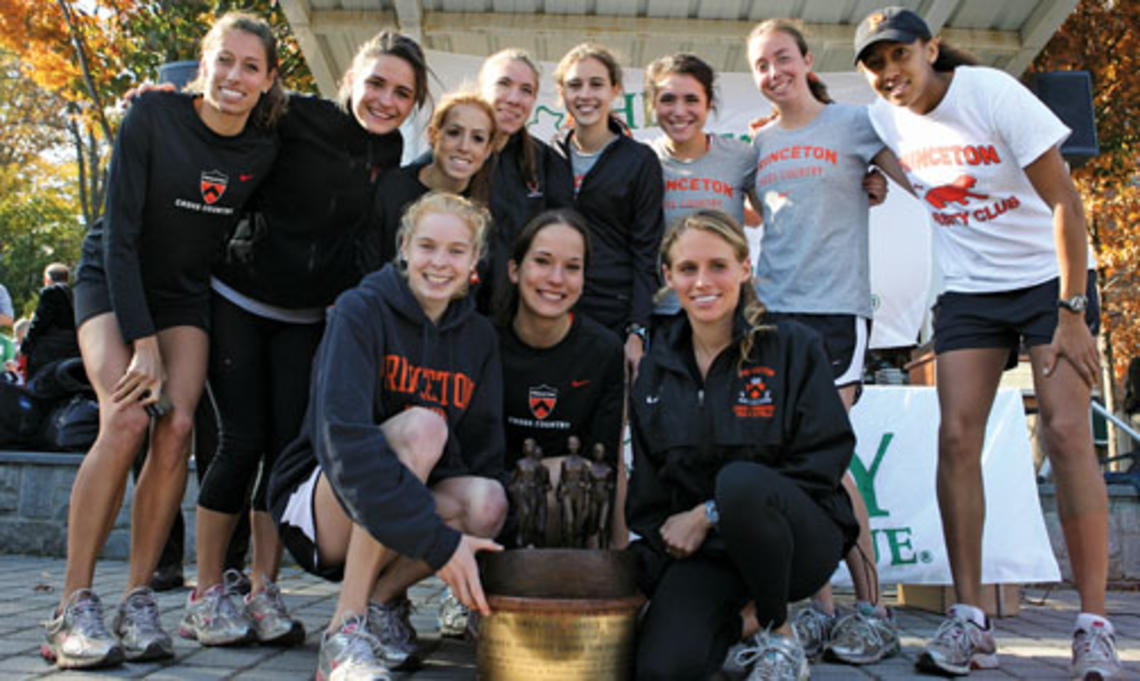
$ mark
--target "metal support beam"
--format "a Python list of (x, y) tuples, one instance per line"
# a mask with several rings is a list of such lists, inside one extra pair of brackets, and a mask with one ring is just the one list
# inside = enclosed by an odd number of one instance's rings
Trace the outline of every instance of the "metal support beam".
[(308, 0), (280, 0), (280, 5), (290, 25), (321, 94), (326, 97), (333, 97), (337, 88), (337, 78), (330, 66), (330, 58), (322, 48), (321, 42), (314, 31), (310, 22), (311, 10)]
[(401, 32), (422, 44), (422, 13), (420, 0), (394, 0), (394, 5), (398, 26)]

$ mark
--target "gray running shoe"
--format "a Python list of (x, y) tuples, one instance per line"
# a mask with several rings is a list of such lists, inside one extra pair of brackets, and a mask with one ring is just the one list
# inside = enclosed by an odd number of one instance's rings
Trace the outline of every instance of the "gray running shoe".
[(470, 618), (469, 610), (455, 597), (450, 588), (446, 588), (439, 608), (438, 621), (441, 636), (449, 638), (464, 638), (468, 633)]
[(368, 629), (377, 639), (381, 646), (381, 659), (391, 669), (413, 669), (421, 664), (417, 634), (410, 621), (411, 603), (405, 595), (387, 604), (369, 602), (367, 615)]
[(303, 624), (289, 615), (277, 585), (267, 579), (263, 579), (264, 590), (245, 598), (244, 609), (246, 618), (253, 626), (258, 642), (264, 645), (281, 646), (298, 646), (304, 641), (305, 635)]
[(869, 604), (859, 603), (855, 610), (838, 618), (831, 631), (830, 641), (825, 648), (825, 657), (849, 664), (858, 665), (872, 664), (901, 651), (897, 627), (891, 610), (885, 608), (885, 614), (881, 615)]
[(381, 661), (382, 647), (378, 639), (369, 633), (366, 618), (350, 613), (343, 617), (340, 627), (334, 632), (326, 632), (322, 635), (317, 668), (315, 676), (316, 681), (392, 681), (392, 677), (387, 668)]
[(236, 589), (238, 573), (234, 570), (227, 570), (224, 576), (223, 584), (214, 585), (199, 597), (195, 598), (195, 591), (191, 591), (187, 598), (187, 605), (179, 627), (179, 633), (182, 637), (196, 640), (204, 646), (221, 646), (245, 644), (256, 640), (256, 634), (252, 625), (246, 618), (242, 609), (235, 605), (235, 601), (240, 598)]
[(794, 634), (790, 637), (768, 631), (764, 631), (755, 635), (751, 644), (739, 650), (736, 655), (735, 665), (742, 668), (752, 667), (746, 681), (805, 681), (811, 677), (807, 657), (802, 646)]
[(148, 585), (131, 590), (120, 603), (111, 628), (119, 641), (127, 661), (142, 661), (169, 658), (174, 656), (173, 642), (169, 634), (163, 630), (159, 621), (159, 608), (153, 591)]
[(992, 625), (984, 630), (965, 614), (958, 611), (953, 605), (947, 615), (916, 661), (916, 667), (921, 670), (940, 674), (967, 675), (971, 669), (993, 669), (998, 667), (998, 659)]
[(824, 612), (814, 600), (809, 605), (798, 610), (791, 618), (791, 625), (808, 658), (814, 659), (820, 656), (829, 642), (836, 619), (835, 615)]
[(1113, 679), (1123, 678), (1123, 670), (1117, 653), (1114, 635), (1104, 627), (1095, 625), (1091, 630), (1079, 629), (1073, 634), (1071, 671), (1073, 679), (1081, 681), (1106, 681)]
[(46, 640), (41, 646), (41, 655), (61, 669), (104, 667), (121, 664), (125, 656), (119, 644), (106, 629), (100, 599), (90, 589), (80, 589), (73, 592), (65, 602), (60, 612), (44, 623)]

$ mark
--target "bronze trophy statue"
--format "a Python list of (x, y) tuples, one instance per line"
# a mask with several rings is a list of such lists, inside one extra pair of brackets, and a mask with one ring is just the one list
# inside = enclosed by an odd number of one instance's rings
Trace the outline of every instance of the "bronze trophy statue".
[(538, 547), (544, 545), (547, 520), (547, 494), (551, 487), (549, 472), (542, 461), (542, 450), (533, 439), (527, 438), (523, 445), (523, 457), (518, 460), (515, 471), (509, 485), (509, 494), (518, 511), (517, 543), (521, 547), (531, 546)]
[(568, 438), (568, 455), (562, 460), (557, 495), (562, 513), (562, 546), (569, 548), (586, 548), (591, 512), (590, 507), (592, 498), (590, 474), (589, 470), (590, 462), (579, 454), (581, 443), (575, 435)]
[[(550, 496), (552, 469), (548, 469), (541, 448), (531, 439), (526, 440), (507, 489), (518, 516), (517, 550), (481, 553), (478, 557), (482, 582), (493, 614), (479, 620), (476, 679), (491, 681), (625, 681), (632, 670), (637, 614), (646, 600), (637, 590), (637, 559), (629, 552), (609, 549), (616, 474), (615, 465), (606, 462), (606, 447), (599, 443), (592, 446), (589, 459), (581, 455), (582, 440), (571, 435), (558, 472), (559, 482)], [(545, 547), (549, 528), (553, 547)]]
[(592, 460), (588, 469), (590, 484), (591, 500), (589, 505), (591, 514), (588, 530), (590, 534), (596, 533), (596, 547), (600, 549), (609, 549), (611, 537), (611, 512), (613, 495), (615, 488), (615, 469), (605, 461), (605, 445), (597, 442), (592, 449)]

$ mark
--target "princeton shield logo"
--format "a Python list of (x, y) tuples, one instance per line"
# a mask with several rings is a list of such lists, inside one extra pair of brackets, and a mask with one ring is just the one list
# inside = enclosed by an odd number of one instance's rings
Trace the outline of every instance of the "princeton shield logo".
[(211, 171), (202, 171), (200, 178), (200, 189), (202, 197), (207, 205), (211, 205), (221, 198), (225, 191), (228, 183), (228, 176), (217, 170)]
[(558, 393), (557, 389), (546, 385), (530, 386), (528, 404), (532, 413), (538, 420), (543, 420), (551, 414), (555, 407)]

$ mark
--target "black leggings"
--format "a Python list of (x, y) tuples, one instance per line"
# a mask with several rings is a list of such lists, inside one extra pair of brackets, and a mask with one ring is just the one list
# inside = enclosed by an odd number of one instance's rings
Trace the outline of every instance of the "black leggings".
[(266, 492), (269, 472), (277, 455), (298, 434), (308, 402), (311, 363), (323, 331), (324, 323), (296, 324), (280, 322), (249, 313), (215, 293), (212, 299), (212, 328), (209, 371), (209, 379), (221, 420), (220, 445), (203, 481), (198, 500), (199, 506), (222, 513), (235, 514), (241, 511), (261, 463), (262, 472), (252, 496), (251, 504), (254, 511), (267, 511)]
[(719, 534), (709, 538), (697, 553), (686, 559), (669, 562), (657, 584), (637, 637), (637, 680), (705, 679), (721, 667), (729, 647), (741, 638), (740, 610), (749, 599), (755, 600), (760, 627), (778, 628), (787, 620), (787, 603), (812, 595), (829, 580), (843, 554), (844, 538), (841, 530), (808, 495), (790, 479), (762, 464), (735, 461), (722, 469), (717, 478), (715, 495), (720, 517)]

